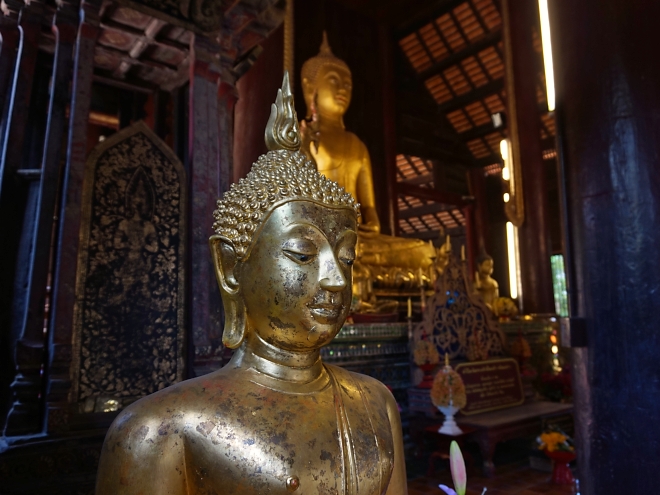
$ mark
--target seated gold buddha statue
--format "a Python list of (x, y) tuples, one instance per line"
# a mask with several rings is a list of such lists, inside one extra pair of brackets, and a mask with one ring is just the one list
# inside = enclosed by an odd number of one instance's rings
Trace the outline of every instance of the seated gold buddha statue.
[(228, 495), (285, 494), (390, 495), (407, 493), (401, 426), (396, 403), (386, 387), (374, 379), (322, 363), (319, 350), (336, 336), (348, 315), (351, 297), (351, 280), (357, 234), (358, 207), (353, 198), (334, 182), (321, 175), (299, 150), (300, 135), (286, 75), (265, 134), (269, 152), (258, 159), (251, 172), (218, 201), (210, 247), (226, 315), (223, 342), (236, 350), (229, 364), (218, 371), (177, 384), (133, 403), (118, 416), (107, 434), (101, 455), (96, 494), (205, 494)]
[(368, 150), (363, 142), (354, 134), (345, 129), (343, 118), (351, 102), (352, 90), (352, 74), (345, 62), (333, 55), (324, 32), (319, 54), (304, 63), (302, 69), (302, 87), (307, 109), (306, 119), (301, 122), (303, 138), (302, 151), (317, 164), (318, 171), (342, 186), (357, 199), (360, 205), (362, 221), (359, 225), (358, 240), (358, 263), (360, 267), (360, 280), (369, 278), (388, 286), (418, 286), (432, 279), (433, 262), (436, 252), (432, 245), (416, 239), (407, 239), (380, 234), (380, 223), (377, 215), (371, 163)]

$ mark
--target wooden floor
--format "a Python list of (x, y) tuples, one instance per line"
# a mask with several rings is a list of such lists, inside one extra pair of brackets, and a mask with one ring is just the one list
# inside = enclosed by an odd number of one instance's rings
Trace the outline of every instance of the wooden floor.
[[(468, 469), (468, 484), (467, 495), (481, 495), (484, 486), (488, 488), (486, 495), (574, 495), (576, 490), (571, 486), (554, 485), (549, 482), (550, 473), (532, 470), (525, 461), (521, 461), (497, 467), (495, 478), (483, 478), (478, 471), (473, 469)], [(408, 480), (409, 495), (445, 495), (437, 486), (441, 483), (453, 487), (448, 469), (442, 469), (432, 477), (422, 477)]]

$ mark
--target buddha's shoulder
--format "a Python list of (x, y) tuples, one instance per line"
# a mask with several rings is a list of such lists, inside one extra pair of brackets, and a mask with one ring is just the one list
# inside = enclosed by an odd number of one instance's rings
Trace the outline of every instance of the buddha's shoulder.
[(178, 383), (143, 398), (131, 404), (121, 412), (110, 427), (109, 434), (114, 435), (131, 436), (138, 432), (159, 437), (165, 437), (169, 434), (182, 432), (188, 427), (189, 419), (217, 416), (219, 407), (225, 409), (235, 403), (237, 398), (245, 393), (241, 389), (241, 381), (232, 378), (223, 373), (216, 372), (206, 375)]
[(357, 135), (350, 131), (346, 131), (346, 135), (348, 140), (350, 144), (354, 149), (358, 149), (360, 152), (369, 153), (365, 144)]
[(379, 399), (389, 405), (396, 403), (390, 390), (381, 382), (373, 377), (334, 366), (333, 365), (325, 364), (326, 367), (332, 371), (336, 378), (340, 381), (344, 378), (350, 380), (359, 386), (362, 391), (373, 398)]

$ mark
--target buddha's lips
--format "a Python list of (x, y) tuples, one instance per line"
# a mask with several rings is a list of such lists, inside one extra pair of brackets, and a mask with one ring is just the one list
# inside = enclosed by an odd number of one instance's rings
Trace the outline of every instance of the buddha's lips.
[(348, 101), (347, 98), (339, 95), (338, 94), (335, 98), (336, 102), (346, 105)]
[(321, 323), (334, 323), (338, 318), (341, 313), (342, 309), (342, 305), (324, 304), (317, 304), (309, 307), (310, 312), (314, 318)]

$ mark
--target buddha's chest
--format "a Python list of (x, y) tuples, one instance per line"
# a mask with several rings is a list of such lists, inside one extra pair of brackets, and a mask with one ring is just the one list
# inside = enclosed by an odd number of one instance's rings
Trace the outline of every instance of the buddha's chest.
[(323, 173), (326, 177), (337, 182), (345, 188), (351, 187), (357, 179), (362, 165), (362, 159), (356, 147), (352, 146), (348, 139), (342, 139), (334, 142), (321, 141), (317, 154), (315, 158), (319, 172)]
[[(190, 493), (201, 494), (303, 494), (342, 495), (347, 493), (345, 477), (353, 448), (341, 439), (332, 391), (330, 390), (314, 396), (273, 396), (249, 397), (240, 406), (231, 406), (210, 418), (199, 418), (198, 424), (189, 424), (186, 429), (186, 472)], [(379, 471), (378, 441), (374, 438), (372, 447), (373, 453), (359, 460), (364, 476), (373, 475)], [(364, 489), (354, 493), (375, 494), (381, 491), (368, 489), (366, 477)], [(373, 482), (374, 488), (381, 483)]]

